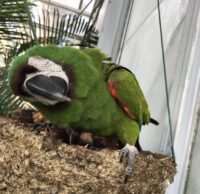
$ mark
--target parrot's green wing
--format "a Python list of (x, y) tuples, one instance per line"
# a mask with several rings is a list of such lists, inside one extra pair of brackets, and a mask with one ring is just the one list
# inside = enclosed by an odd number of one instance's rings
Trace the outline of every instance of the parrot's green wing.
[(106, 81), (108, 81), (108, 87), (111, 94), (117, 101), (121, 108), (126, 112), (128, 116), (135, 120), (140, 124), (138, 125), (144, 124), (148, 124), (150, 120), (150, 114), (146, 100), (141, 90), (138, 82), (135, 76), (131, 71), (126, 68), (122, 66), (117, 65), (111, 62), (111, 59), (109, 58), (103, 53), (98, 49), (94, 48), (90, 49), (86, 49), (84, 52), (90, 56), (92, 58), (95, 65), (100, 67), (104, 75), (105, 82)]
[(107, 74), (109, 74), (108, 79), (107, 77), (108, 83), (108, 87), (111, 94), (117, 101), (118, 103), (128, 116), (137, 121), (140, 125), (144, 124), (148, 124), (150, 120), (150, 114), (149, 110), (148, 105), (139, 85), (139, 84), (134, 74), (129, 70), (124, 67), (113, 64), (109, 69)]

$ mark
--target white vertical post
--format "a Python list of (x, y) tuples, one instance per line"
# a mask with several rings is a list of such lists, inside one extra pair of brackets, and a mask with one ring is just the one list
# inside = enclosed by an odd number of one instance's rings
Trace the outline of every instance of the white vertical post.
[(197, 31), (196, 36), (194, 39), (188, 70), (184, 92), (181, 105), (181, 109), (179, 115), (178, 123), (175, 135), (175, 140), (174, 144), (176, 156), (177, 168), (177, 174), (175, 177), (174, 183), (167, 189), (167, 194), (176, 194), (174, 193), (180, 194), (184, 193), (185, 186), (185, 182), (187, 178), (187, 172), (190, 158), (190, 154), (191, 148), (194, 132), (195, 127), (198, 108), (198, 104), (200, 96), (200, 14), (199, 14), (196, 27)]
[(127, 17), (131, 8), (131, 6), (134, 1), (132, 0), (125, 0), (127, 1), (121, 0), (109, 0), (104, 18), (104, 21), (101, 29), (99, 42), (98, 43), (98, 47), (102, 49), (107, 54), (112, 57), (113, 61), (116, 61), (118, 55), (122, 40), (125, 30), (124, 30), (126, 25)]

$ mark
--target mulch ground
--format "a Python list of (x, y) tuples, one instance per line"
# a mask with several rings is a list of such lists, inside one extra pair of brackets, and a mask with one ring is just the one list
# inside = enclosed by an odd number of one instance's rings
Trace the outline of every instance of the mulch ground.
[[(124, 184), (124, 163), (119, 163), (119, 151), (116, 146), (113, 150), (113, 142), (109, 149), (106, 144), (101, 143), (100, 147), (94, 147), (95, 142), (92, 137), (82, 133), (79, 138), (74, 138), (80, 144), (86, 143), (88, 146), (72, 145), (68, 145), (69, 141), (64, 136), (65, 133), (56, 133), (60, 130), (53, 127), (44, 127), (43, 130), (33, 130), (32, 117), (26, 115), (18, 114), (8, 118), (0, 115), (0, 193), (67, 193), (71, 194), (80, 193), (93, 193), (97, 194), (122, 193), (136, 193), (141, 194), (156, 193), (160, 194), (165, 192), (166, 187), (171, 183), (176, 172), (176, 165), (170, 157), (164, 155), (156, 154), (149, 152), (142, 152), (136, 156), (136, 160), (134, 164), (134, 170), (133, 174), (128, 181), (128, 183)], [(92, 146), (87, 144), (92, 141)], [(25, 118), (26, 122), (22, 121)]]

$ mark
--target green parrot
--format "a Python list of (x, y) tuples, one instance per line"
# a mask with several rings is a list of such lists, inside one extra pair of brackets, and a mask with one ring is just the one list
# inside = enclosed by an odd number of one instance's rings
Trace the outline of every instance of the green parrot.
[(56, 124), (61, 127), (70, 127), (74, 129), (80, 129), (101, 136), (114, 136), (126, 146), (121, 150), (120, 160), (127, 156), (129, 157), (125, 171), (125, 181), (132, 172), (133, 164), (135, 156), (138, 152), (134, 146), (139, 136), (140, 130), (142, 125), (151, 122), (158, 124), (155, 120), (151, 119), (148, 105), (142, 92), (135, 76), (132, 72), (124, 67), (114, 64), (110, 62), (106, 62), (107, 56), (97, 48), (93, 48), (81, 50), (69, 46), (65, 47), (60, 47), (53, 45), (47, 46), (36, 46), (28, 50), (23, 54), (15, 59), (9, 71), (8, 77), (10, 86), (14, 94), (19, 96), (33, 105), (47, 117), (51, 123)]

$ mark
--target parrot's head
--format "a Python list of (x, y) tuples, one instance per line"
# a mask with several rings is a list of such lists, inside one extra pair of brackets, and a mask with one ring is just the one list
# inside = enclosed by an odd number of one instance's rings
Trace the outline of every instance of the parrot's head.
[(71, 100), (67, 95), (69, 88), (69, 79), (66, 73), (62, 68), (61, 66), (50, 60), (39, 56), (33, 56), (29, 58), (27, 66), (31, 66), (29, 67), (33, 69), (35, 68), (35, 72), (30, 73), (30, 72), (26, 74), (25, 78), (21, 87), (23, 91), (27, 94), (27, 99), (31, 101), (37, 101), (47, 105), (53, 105), (58, 103), (59, 102), (63, 102), (65, 101), (70, 102)]
[(72, 100), (68, 97), (69, 85), (69, 79), (66, 71), (59, 65), (47, 58), (44, 58), (40, 56), (30, 56), (26, 64), (21, 65), (16, 71), (14, 76), (14, 80), (12, 82), (12, 88), (15, 94), (19, 95), (28, 101), (32, 102), (36, 101), (46, 105), (54, 105), (60, 102), (69, 102)]
[[(69, 105), (74, 99), (78, 99), (85, 98), (88, 94), (90, 90), (96, 82), (99, 76), (99, 71), (95, 68), (95, 63), (98, 63), (104, 55), (100, 53), (98, 56), (99, 51), (94, 49), (86, 52), (81, 50), (69, 47), (58, 47), (54, 45), (47, 46), (36, 46), (28, 50), (23, 54), (17, 57), (14, 61), (11, 67), (8, 75), (9, 81), (10, 86), (14, 94), (20, 96), (25, 100), (32, 103), (33, 105), (38, 104), (42, 106), (52, 107), (59, 104), (61, 108), (65, 107), (62, 105)], [(95, 60), (91, 57), (95, 56)]]

